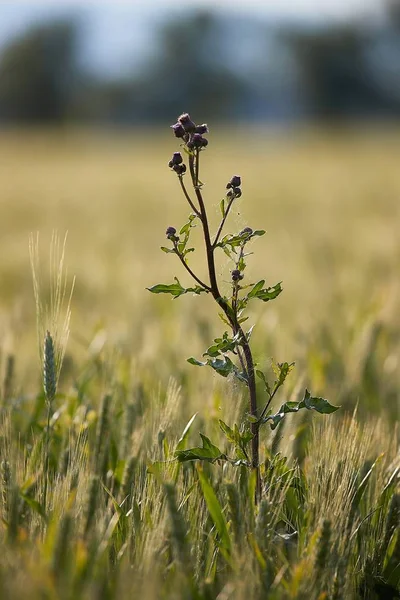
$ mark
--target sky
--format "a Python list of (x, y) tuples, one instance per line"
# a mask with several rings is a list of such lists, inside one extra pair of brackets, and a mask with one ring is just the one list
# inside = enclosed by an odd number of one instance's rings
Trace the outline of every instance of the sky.
[(128, 64), (130, 69), (140, 65), (141, 60), (153, 43), (154, 26), (164, 21), (166, 17), (177, 17), (185, 10), (198, 7), (218, 8), (219, 12), (229, 11), (229, 15), (236, 14), (260, 18), (272, 24), (286, 21), (320, 24), (324, 25), (337, 21), (357, 20), (374, 21), (381, 17), (384, 0), (187, 0), (183, 2), (176, 0), (137, 0), (125, 1), (117, 0), (106, 2), (88, 0), (84, 3), (73, 0), (55, 0), (46, 2), (26, 1), (0, 1), (0, 51), (13, 38), (21, 34), (32, 24), (55, 19), (70, 14), (76, 15), (82, 27), (84, 44), (83, 52), (85, 65), (93, 72), (100, 74), (111, 73), (117, 77), (123, 75)]

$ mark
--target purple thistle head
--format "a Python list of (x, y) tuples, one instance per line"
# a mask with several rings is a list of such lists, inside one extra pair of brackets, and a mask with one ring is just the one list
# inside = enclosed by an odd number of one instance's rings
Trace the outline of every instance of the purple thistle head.
[(171, 126), (171, 129), (172, 127), (174, 133), (177, 138), (183, 138), (185, 135), (185, 130), (181, 123), (178, 122)]
[(178, 117), (178, 121), (181, 125), (186, 133), (192, 133), (195, 131), (196, 127), (195, 123), (191, 120), (190, 116), (188, 113), (184, 113)]
[(242, 280), (244, 276), (241, 273), (239, 269), (233, 269), (231, 273), (232, 281), (236, 282)]
[(180, 165), (183, 161), (183, 160), (182, 156), (180, 152), (175, 152), (172, 157), (168, 164), (170, 168), (172, 168), (176, 165)]
[(172, 227), (174, 226), (169, 226), (166, 231), (166, 235), (168, 239), (170, 239), (175, 236), (176, 232), (176, 228)]
[(208, 133), (209, 131), (207, 124), (203, 124), (201, 125), (197, 125), (195, 129), (195, 133), (201, 134), (202, 135)]
[(228, 189), (233, 188), (237, 188), (241, 186), (241, 177), (237, 175), (234, 175), (228, 183), (226, 187)]

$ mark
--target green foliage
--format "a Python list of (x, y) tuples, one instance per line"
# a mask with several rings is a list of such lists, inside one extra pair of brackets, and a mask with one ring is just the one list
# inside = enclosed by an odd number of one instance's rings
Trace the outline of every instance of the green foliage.
[(185, 450), (176, 450), (175, 455), (179, 462), (184, 462), (194, 460), (202, 460), (210, 462), (214, 462), (222, 459), (226, 459), (226, 456), (211, 442), (209, 438), (204, 435), (200, 433), (200, 436), (202, 440), (202, 447), (196, 447), (191, 449)]
[(314, 410), (321, 414), (331, 414), (340, 408), (330, 404), (326, 399), (319, 397), (311, 397), (310, 391), (306, 390), (303, 400), (299, 402), (295, 402), (291, 401), (284, 403), (276, 414), (267, 416), (262, 419), (263, 424), (270, 421), (271, 429), (275, 429), (288, 413), (297, 413), (300, 409), (305, 408), (309, 410)]
[(188, 293), (192, 293), (198, 295), (203, 292), (208, 291), (201, 287), (197, 286), (190, 288), (185, 288), (180, 284), (179, 280), (175, 277), (175, 284), (161, 284), (155, 285), (147, 289), (154, 294), (158, 294), (162, 293), (171, 294), (174, 298), (174, 299)]

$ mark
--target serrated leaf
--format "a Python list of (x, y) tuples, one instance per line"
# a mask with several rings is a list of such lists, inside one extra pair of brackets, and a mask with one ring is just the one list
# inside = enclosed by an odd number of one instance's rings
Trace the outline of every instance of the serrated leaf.
[(304, 397), (300, 404), (299, 409), (304, 407), (310, 410), (314, 410), (322, 414), (331, 414), (337, 411), (340, 407), (332, 405), (326, 399), (319, 397), (312, 397), (309, 391), (306, 389)]
[(287, 413), (296, 412), (302, 408), (306, 408), (309, 410), (314, 410), (322, 414), (330, 414), (341, 408), (331, 405), (326, 399), (320, 398), (312, 398), (308, 390), (306, 389), (304, 399), (300, 402), (287, 402), (281, 406), (278, 412), (274, 415), (270, 415), (263, 420), (264, 423), (270, 421), (271, 421), (271, 429), (275, 429), (285, 416)]

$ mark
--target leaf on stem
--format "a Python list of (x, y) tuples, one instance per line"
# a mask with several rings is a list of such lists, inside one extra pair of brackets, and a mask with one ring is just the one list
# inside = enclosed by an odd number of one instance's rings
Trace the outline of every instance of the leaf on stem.
[(231, 374), (241, 381), (247, 383), (247, 378), (245, 374), (241, 372), (235, 364), (234, 364), (228, 357), (224, 356), (220, 358), (211, 358), (204, 362), (199, 361), (192, 357), (186, 360), (191, 364), (197, 366), (209, 366), (222, 376), (226, 377)]
[(275, 429), (278, 425), (288, 413), (297, 412), (303, 408), (310, 410), (314, 410), (321, 414), (330, 414), (338, 410), (340, 407), (332, 405), (326, 399), (319, 397), (312, 397), (309, 391), (306, 389), (304, 397), (301, 402), (287, 402), (282, 405), (276, 414), (268, 416), (261, 421), (264, 423), (271, 421), (271, 429)]
[(265, 280), (261, 280), (255, 284), (251, 291), (247, 295), (247, 299), (257, 298), (265, 302), (276, 298), (282, 291), (282, 282), (280, 282), (275, 285), (271, 287), (263, 288), (264, 284), (265, 284)]
[(263, 382), (265, 386), (265, 389), (269, 395), (271, 395), (271, 391), (270, 386), (267, 380), (265, 375), (262, 371), (258, 370), (256, 370), (256, 374)]
[(202, 441), (202, 447), (195, 447), (190, 449), (184, 450), (179, 449), (175, 451), (175, 456), (179, 462), (185, 462), (193, 460), (204, 460), (208, 462), (214, 462), (217, 460), (226, 460), (227, 456), (222, 453), (218, 447), (214, 445), (208, 437), (200, 433)]
[(171, 294), (174, 298), (178, 298), (178, 297), (187, 293), (192, 293), (198, 295), (204, 292), (208, 293), (206, 289), (198, 285), (189, 288), (185, 288), (180, 284), (179, 280), (175, 277), (175, 284), (158, 284), (146, 289), (155, 294), (166, 293)]

